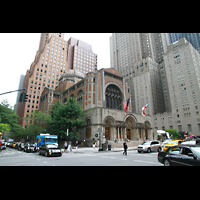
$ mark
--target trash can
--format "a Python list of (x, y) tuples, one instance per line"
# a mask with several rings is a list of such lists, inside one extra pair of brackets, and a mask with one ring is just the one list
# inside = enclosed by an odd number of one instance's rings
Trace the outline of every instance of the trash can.
[(102, 144), (102, 151), (106, 151), (107, 147), (107, 145), (106, 144)]
[(111, 150), (111, 145), (108, 145), (108, 150)]

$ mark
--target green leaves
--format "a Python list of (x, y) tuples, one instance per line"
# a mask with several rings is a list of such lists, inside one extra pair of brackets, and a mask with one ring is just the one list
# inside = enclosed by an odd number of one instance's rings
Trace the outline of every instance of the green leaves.
[(62, 138), (66, 138), (66, 132), (68, 128), (69, 130), (69, 136), (73, 137), (77, 137), (76, 133), (80, 131), (82, 128), (84, 124), (84, 120), (81, 120), (80, 117), (82, 117), (82, 110), (79, 104), (78, 105), (74, 98), (70, 97), (66, 104), (62, 104), (58, 101), (54, 104), (50, 112), (52, 121), (51, 124), (51, 129), (53, 133), (58, 134), (59, 137)]

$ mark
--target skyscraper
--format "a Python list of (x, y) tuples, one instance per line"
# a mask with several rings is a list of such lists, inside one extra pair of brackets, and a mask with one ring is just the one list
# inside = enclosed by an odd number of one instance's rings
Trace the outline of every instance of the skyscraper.
[(169, 40), (170, 44), (171, 44), (181, 39), (182, 38), (184, 38), (191, 43), (194, 48), (200, 53), (200, 33), (168, 33), (169, 35)]
[[(33, 111), (39, 109), (39, 102), (40, 96), (45, 87), (47, 87), (50, 89), (54, 89), (58, 85), (58, 81), (62, 74), (63, 74), (69, 69), (73, 69), (75, 65), (67, 64), (70, 59), (74, 64), (75, 60), (73, 56), (73, 51), (70, 55), (70, 46), (71, 44), (64, 40), (64, 33), (41, 33), (39, 48), (36, 54), (35, 59), (32, 63), (29, 70), (27, 70), (23, 84), (23, 88), (26, 88), (25, 93), (29, 94), (27, 102), (18, 102), (17, 113), (20, 118), (25, 117), (29, 114), (33, 113)], [(80, 56), (81, 64), (83, 59), (83, 67), (87, 67), (84, 64), (88, 67), (82, 71), (86, 73), (90, 71), (94, 71), (95, 65), (97, 65), (97, 56), (90, 55), (89, 51), (82, 54), (82, 52), (78, 53), (77, 64)], [(23, 119), (21, 119), (17, 122), (23, 126), (21, 127), (27, 127), (30, 121)], [(87, 46), (85, 42), (83, 46)], [(89, 64), (93, 63), (94, 65)], [(75, 52), (76, 55), (76, 49)]]
[(165, 130), (167, 128), (174, 128), (181, 132), (188, 131), (190, 135), (200, 135), (200, 116), (199, 118), (200, 109), (200, 54), (184, 37), (178, 41), (168, 46), (168, 51), (164, 55), (164, 64), (163, 73), (166, 74), (166, 80), (167, 88), (165, 98), (169, 98), (169, 111), (165, 113), (161, 113), (154, 116), (154, 128), (159, 129)]
[(68, 41), (68, 69), (74, 69), (79, 71), (85, 74), (86, 73), (90, 71), (95, 71), (96, 68), (97, 70), (97, 54), (93, 53), (92, 46), (80, 40), (75, 39), (71, 37)]
[(159, 64), (163, 62), (163, 55), (167, 50), (167, 46), (169, 43), (168, 39), (168, 35), (164, 33), (113, 33), (110, 39), (110, 57), (111, 67), (113, 67), (121, 73), (128, 83), (130, 87), (131, 93), (131, 100), (133, 112), (140, 113), (143, 106), (149, 102), (149, 106), (147, 109), (147, 114), (153, 115), (154, 113), (163, 112), (165, 110), (160, 72)]

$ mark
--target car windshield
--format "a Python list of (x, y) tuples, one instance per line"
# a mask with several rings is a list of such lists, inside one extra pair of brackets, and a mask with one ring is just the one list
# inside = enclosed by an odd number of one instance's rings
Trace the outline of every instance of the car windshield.
[(147, 142), (144, 142), (140, 145), (149, 145), (150, 143), (150, 141), (145, 141)]
[(200, 157), (200, 147), (191, 147), (192, 151)]
[(54, 138), (46, 138), (46, 142), (48, 142), (57, 143), (58, 141), (58, 139)]
[(178, 144), (178, 141), (169, 141), (168, 144)]

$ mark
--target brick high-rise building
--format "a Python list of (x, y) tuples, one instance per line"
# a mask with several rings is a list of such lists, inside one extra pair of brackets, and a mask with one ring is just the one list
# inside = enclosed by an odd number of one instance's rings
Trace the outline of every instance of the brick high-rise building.
[[(81, 64), (83, 74), (90, 71), (94, 71), (97, 66), (97, 55), (92, 54), (92, 49), (91, 45), (85, 43), (79, 40), (73, 39), (74, 43), (73, 44), (69, 41), (64, 40), (64, 33), (41, 33), (39, 48), (36, 54), (35, 59), (32, 63), (29, 70), (27, 70), (24, 81), (23, 86), (26, 90), (24, 91), (29, 95), (27, 102), (18, 102), (17, 113), (20, 118), (26, 117), (34, 111), (39, 109), (39, 102), (40, 96), (45, 87), (47, 87), (50, 89), (54, 89), (58, 85), (58, 81), (62, 74), (64, 74), (67, 70), (72, 69), (79, 68), (79, 61)], [(23, 127), (27, 127), (30, 122), (29, 120), (21, 119), (17, 122)], [(75, 45), (73, 53), (71, 46)], [(73, 65), (70, 62), (72, 61)]]

